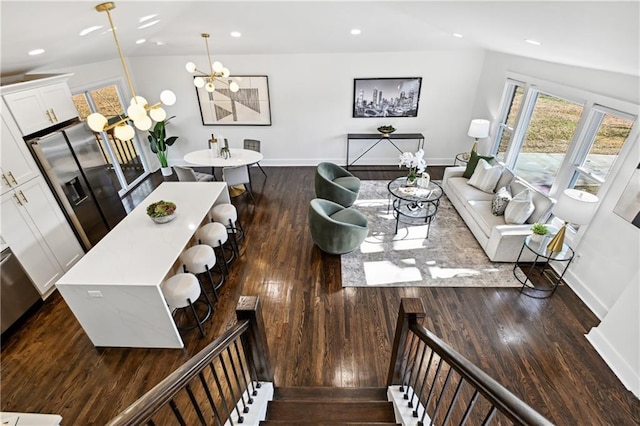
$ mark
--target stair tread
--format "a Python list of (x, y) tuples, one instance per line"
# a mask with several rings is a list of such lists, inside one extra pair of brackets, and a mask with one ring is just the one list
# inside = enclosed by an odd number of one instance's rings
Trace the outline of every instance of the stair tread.
[(332, 401), (336, 400), (353, 401), (387, 401), (387, 388), (355, 388), (333, 387), (275, 387), (273, 400), (301, 400)]
[(269, 402), (265, 420), (296, 421), (300, 423), (307, 423), (317, 421), (330, 423), (355, 421), (360, 423), (375, 422), (396, 422), (392, 403), (385, 401), (332, 401), (328, 404), (326, 400), (317, 401), (274, 400)]

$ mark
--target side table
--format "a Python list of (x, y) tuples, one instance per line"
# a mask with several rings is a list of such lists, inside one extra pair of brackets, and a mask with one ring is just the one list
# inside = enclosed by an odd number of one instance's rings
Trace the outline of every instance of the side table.
[(458, 153), (455, 158), (454, 162), (454, 166), (461, 165), (465, 165), (469, 162), (470, 156), (469, 152), (464, 152), (462, 153)]
[[(564, 243), (561, 252), (552, 252), (546, 248), (552, 237), (546, 236), (539, 240), (534, 240), (533, 235), (529, 235), (525, 239), (517, 260), (514, 266), (513, 273), (515, 277), (522, 285), (521, 292), (528, 296), (535, 298), (543, 298), (550, 297), (556, 290), (571, 262), (574, 256), (574, 251)], [(534, 262), (521, 262), (520, 260), (525, 249), (536, 255)], [(561, 263), (560, 268), (561, 272), (557, 273), (551, 266), (552, 262)], [(536, 285), (530, 280), (529, 276), (536, 276)]]

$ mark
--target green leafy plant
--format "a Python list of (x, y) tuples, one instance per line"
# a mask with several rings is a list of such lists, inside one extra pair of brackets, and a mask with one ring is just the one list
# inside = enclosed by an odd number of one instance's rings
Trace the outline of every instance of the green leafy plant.
[(176, 204), (172, 202), (168, 201), (160, 200), (149, 205), (146, 210), (148, 216), (158, 218), (156, 217), (161, 217), (168, 216), (174, 214), (176, 208)]
[(550, 232), (549, 231), (548, 227), (544, 224), (535, 222), (532, 226), (532, 231), (534, 234), (541, 235), (546, 235)]
[(149, 131), (148, 139), (150, 144), (151, 151), (155, 153), (162, 167), (168, 167), (167, 158), (167, 151), (169, 146), (173, 145), (178, 138), (177, 136), (166, 137), (166, 125), (174, 116), (170, 117), (170, 118), (157, 122), (153, 129)]

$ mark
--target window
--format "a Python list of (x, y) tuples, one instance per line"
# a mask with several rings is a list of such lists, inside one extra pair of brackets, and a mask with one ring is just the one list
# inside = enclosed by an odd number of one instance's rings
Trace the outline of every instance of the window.
[(574, 135), (583, 110), (581, 105), (553, 96), (533, 90), (533, 103), (524, 139), (520, 145), (519, 153), (515, 159), (514, 168), (516, 174), (545, 194), (549, 194)]
[(518, 82), (508, 81), (506, 89), (506, 100), (505, 104), (507, 108), (503, 115), (504, 119), (498, 126), (498, 136), (499, 144), (496, 156), (497, 159), (504, 161), (508, 146), (514, 132), (516, 120), (520, 112), (524, 94), (524, 86)]
[[(121, 195), (141, 180), (148, 172), (140, 155), (139, 145), (137, 137), (129, 141), (122, 141), (114, 137), (113, 130), (96, 135), (97, 142), (100, 146), (106, 161), (112, 166), (113, 173), (112, 178), (116, 187), (121, 188), (120, 193)], [(113, 84), (106, 86), (88, 90), (75, 94), (73, 99), (81, 119), (84, 120), (90, 113), (99, 112), (107, 118), (125, 115), (117, 85)]]
[(597, 195), (616, 161), (624, 143), (630, 134), (633, 123), (633, 117), (624, 113), (599, 106), (595, 106), (587, 126), (584, 148), (577, 159), (573, 176), (569, 186), (578, 189)]
[(617, 172), (616, 161), (630, 136), (637, 133), (634, 128), (637, 117), (638, 105), (592, 93), (520, 75), (515, 78), (509, 77), (505, 85), (498, 127), (493, 146), (494, 155), (524, 179), (543, 192), (554, 197), (566, 188), (574, 188), (597, 194), (600, 199), (610, 185), (611, 177)]

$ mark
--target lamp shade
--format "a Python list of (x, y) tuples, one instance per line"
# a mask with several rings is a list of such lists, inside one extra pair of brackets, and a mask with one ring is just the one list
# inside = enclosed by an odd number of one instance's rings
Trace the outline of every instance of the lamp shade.
[(489, 133), (490, 123), (488, 120), (480, 119), (475, 119), (471, 121), (468, 132), (468, 137), (479, 138), (484, 138), (488, 137)]
[(588, 223), (595, 212), (598, 201), (598, 197), (592, 194), (582, 191), (574, 189), (567, 189), (563, 191), (553, 209), (553, 214), (566, 222), (579, 225), (584, 225)]

